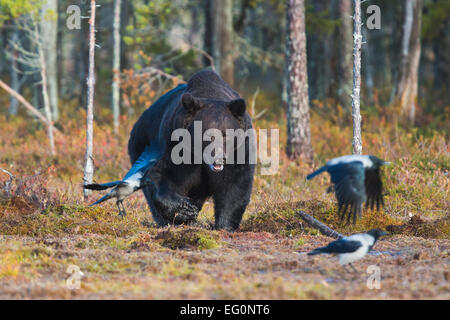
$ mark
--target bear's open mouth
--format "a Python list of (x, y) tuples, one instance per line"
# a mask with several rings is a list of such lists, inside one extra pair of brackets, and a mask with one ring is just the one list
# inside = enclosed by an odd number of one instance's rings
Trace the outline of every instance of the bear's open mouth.
[(215, 160), (214, 163), (209, 165), (210, 169), (214, 172), (219, 172), (223, 170), (224, 166), (224, 161), (222, 160)]

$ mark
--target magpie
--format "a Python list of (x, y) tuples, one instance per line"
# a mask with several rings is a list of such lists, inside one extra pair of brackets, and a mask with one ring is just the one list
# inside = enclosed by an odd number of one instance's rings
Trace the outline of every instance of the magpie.
[(150, 149), (148, 145), (144, 151), (136, 161), (122, 180), (110, 182), (102, 184), (90, 184), (84, 185), (84, 189), (97, 190), (104, 190), (110, 188), (112, 188), (106, 195), (90, 205), (91, 206), (96, 205), (112, 198), (116, 198), (116, 202), (119, 212), (119, 216), (123, 217), (127, 215), (123, 203), (124, 199), (133, 193), (151, 184), (152, 182), (149, 178), (144, 178), (147, 172), (153, 167), (160, 157), (159, 148)]
[(308, 181), (326, 170), (330, 174), (338, 204), (341, 222), (343, 220), (348, 209), (347, 224), (350, 222), (351, 215), (353, 215), (353, 224), (356, 224), (356, 214), (361, 218), (362, 210), (362, 204), (366, 202), (366, 208), (370, 205), (372, 210), (376, 204), (377, 210), (380, 210), (380, 205), (384, 205), (383, 196), (383, 187), (380, 172), (380, 166), (391, 164), (372, 155), (348, 155), (336, 158), (327, 162), (327, 164), (307, 176)]
[(314, 249), (314, 250), (308, 253), (309, 256), (321, 254), (333, 254), (338, 255), (339, 263), (344, 266), (348, 264), (356, 271), (352, 264), (354, 262), (363, 258), (373, 247), (378, 238), (387, 234), (385, 231), (378, 229), (373, 229), (365, 233), (360, 233), (341, 238), (328, 244), (327, 246)]

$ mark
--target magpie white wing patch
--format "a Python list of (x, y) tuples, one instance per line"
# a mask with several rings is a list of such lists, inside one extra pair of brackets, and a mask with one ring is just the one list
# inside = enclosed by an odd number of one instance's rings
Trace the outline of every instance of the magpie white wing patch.
[(369, 156), (365, 155), (345, 155), (347, 156), (343, 156), (335, 158), (327, 162), (328, 167), (333, 166), (340, 164), (350, 163), (353, 162), (358, 161), (363, 163), (364, 168), (369, 168), (373, 166), (373, 162), (371, 161)]
[(370, 246), (374, 244), (374, 238), (371, 236), (367, 234), (355, 234), (342, 238), (351, 241), (358, 241), (362, 243), (362, 244), (366, 246)]
[(144, 151), (134, 163), (132, 167), (125, 176), (123, 180), (128, 182), (131, 181), (140, 181), (147, 171), (153, 165), (159, 160), (160, 156), (160, 148), (156, 145), (151, 147), (147, 146)]

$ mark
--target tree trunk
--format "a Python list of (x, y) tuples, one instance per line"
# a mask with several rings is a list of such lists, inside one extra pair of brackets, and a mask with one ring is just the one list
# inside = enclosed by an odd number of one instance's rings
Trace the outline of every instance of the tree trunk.
[(352, 9), (351, 0), (339, 0), (338, 8), (340, 24), (340, 46), (338, 64), (338, 73), (339, 77), (338, 80), (339, 84), (338, 89), (338, 101), (344, 110), (349, 110), (351, 103), (351, 98), (350, 94), (352, 86), (352, 76), (351, 72), (352, 64), (352, 24), (351, 15)]
[(205, 51), (213, 57), (216, 71), (220, 74), (223, 79), (232, 86), (234, 85), (234, 71), (233, 40), (233, 18), (232, 16), (233, 0), (210, 0), (206, 2), (205, 11), (206, 20), (205, 27)]
[[(10, 76), (10, 80), (12, 89), (17, 92), (20, 93), (19, 79), (18, 70), (17, 58), (19, 53), (14, 49), (11, 53)], [(10, 104), (8, 114), (13, 116), (17, 115), (18, 109), (18, 101), (15, 97), (11, 95), (10, 100)], [(12, 38), (12, 42), (17, 43), (19, 39), (19, 30), (15, 27), (13, 31)]]
[(49, 139), (51, 155), (54, 156), (55, 154), (55, 150), (53, 132), (52, 115), (49, 96), (48, 93), (47, 68), (47, 64), (45, 55), (44, 50), (44, 41), (41, 35), (38, 30), (37, 25), (35, 25), (35, 30), (36, 42), (38, 46), (38, 51), (40, 66), (41, 83), (42, 91), (42, 95), (44, 103), (44, 110), (48, 125), (47, 130)]
[(43, 53), (46, 60), (48, 84), (49, 102), (51, 107), (52, 119), (56, 121), (59, 117), (58, 100), (58, 84), (57, 61), (57, 39), (58, 23), (57, 15), (58, 13), (57, 0), (45, 0), (42, 7), (40, 27)]
[(221, 55), (221, 75), (226, 82), (231, 86), (235, 85), (234, 84), (234, 75), (233, 38), (233, 15), (232, 17), (233, 1), (231, 0), (221, 0), (223, 18), (221, 20), (222, 25), (221, 26), (220, 47)]
[[(85, 159), (84, 176), (84, 183), (88, 184), (92, 183), (94, 171), (93, 160), (93, 117), (94, 97), (95, 75), (94, 65), (95, 49), (95, 23), (96, 1), (92, 0), (90, 2), (89, 36), (89, 58), (88, 67), (87, 90), (87, 106), (86, 147)], [(87, 189), (84, 189), (84, 197), (87, 198), (91, 191)]]
[(88, 48), (87, 44), (89, 41), (89, 35), (88, 28), (85, 23), (81, 23), (81, 29), (77, 33), (77, 37), (76, 42), (79, 47), (79, 50), (77, 50), (76, 67), (75, 69), (77, 73), (78, 77), (77, 85), (79, 85), (79, 104), (83, 106), (87, 106), (87, 90), (84, 84), (86, 82), (88, 70)]
[(361, 46), (362, 42), (361, 25), (361, 0), (354, 0), (354, 14), (353, 18), (354, 22), (353, 39), (354, 46), (353, 49), (353, 78), (352, 101), (353, 136), (352, 140), (353, 154), (362, 154), (361, 120), (360, 107), (360, 95), (361, 73)]
[(301, 156), (307, 159), (312, 159), (312, 150), (310, 136), (310, 125), (309, 106), (308, 87), (307, 70), (306, 47), (305, 20), (304, 0), (288, 0), (287, 5), (287, 28), (286, 49), (288, 80), (288, 99), (287, 122), (288, 135), (287, 148), (287, 154), (289, 158), (294, 159)]
[(114, 7), (113, 37), (114, 42), (113, 55), (113, 72), (112, 95), (112, 107), (113, 115), (114, 131), (117, 135), (119, 127), (120, 103), (120, 46), (121, 42), (120, 35), (120, 26), (121, 4), (121, 0), (115, 0)]
[(400, 75), (396, 99), (400, 106), (402, 115), (405, 118), (412, 124), (414, 124), (417, 99), (418, 95), (418, 75), (421, 50), (420, 36), (421, 30), (422, 11), (423, 1), (421, 0), (405, 0), (405, 16), (403, 30), (401, 64), (399, 74)]
[[(212, 9), (213, 2), (210, 0), (204, 0), (204, 15), (205, 19), (204, 24), (205, 22), (203, 48), (205, 52), (206, 52), (211, 56), (213, 56), (213, 44), (212, 42), (213, 32)], [(210, 61), (208, 60), (206, 56), (204, 56), (203, 59), (203, 64), (206, 66), (210, 65)]]
[(370, 32), (367, 31), (366, 28), (363, 28), (363, 33), (366, 44), (365, 49), (363, 52), (363, 57), (365, 69), (365, 78), (367, 98), (367, 102), (371, 104), (374, 102), (373, 96), (374, 82), (373, 72), (372, 49), (373, 46), (370, 40)]
[(433, 49), (435, 53), (435, 60), (433, 64), (433, 89), (438, 90), (445, 89), (448, 85), (448, 79), (450, 79), (450, 55), (448, 54), (450, 51), (450, 37), (446, 33), (450, 28), (450, 20), (447, 19), (444, 26), (441, 29), (438, 36), (433, 39)]

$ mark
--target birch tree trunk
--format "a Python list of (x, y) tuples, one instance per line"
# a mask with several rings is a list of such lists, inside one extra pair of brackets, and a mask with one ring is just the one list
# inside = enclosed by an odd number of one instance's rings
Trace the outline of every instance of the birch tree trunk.
[(307, 70), (306, 47), (305, 21), (304, 0), (288, 0), (287, 5), (287, 30), (286, 49), (288, 80), (288, 86), (287, 90), (288, 94), (287, 123), (288, 134), (287, 149), (287, 154), (289, 158), (294, 159), (301, 156), (307, 159), (312, 159), (312, 150), (310, 136), (310, 125), (309, 106), (308, 87)]
[(113, 34), (113, 39), (114, 43), (113, 52), (113, 72), (112, 95), (112, 107), (113, 115), (114, 131), (117, 135), (119, 128), (120, 102), (120, 78), (119, 74), (120, 70), (120, 46), (121, 42), (120, 35), (120, 26), (121, 4), (121, 0), (115, 0), (114, 5), (114, 11)]
[(405, 16), (403, 28), (402, 47), (401, 64), (399, 74), (400, 75), (396, 99), (400, 106), (402, 115), (405, 118), (412, 124), (414, 124), (417, 99), (418, 95), (418, 75), (421, 50), (420, 36), (421, 30), (423, 0), (405, 0)]
[(47, 69), (46, 74), (48, 81), (48, 87), (49, 101), (51, 108), (52, 118), (55, 122), (59, 118), (58, 97), (58, 85), (57, 50), (57, 43), (58, 21), (57, 15), (58, 13), (57, 0), (45, 0), (42, 7), (41, 15), (40, 30), (41, 34), (42, 48), (46, 62)]
[[(18, 70), (18, 66), (17, 61), (18, 53), (15, 49), (11, 52), (10, 63), (11, 61), (10, 68), (10, 76), (11, 86), (14, 91), (19, 92), (20, 92), (19, 79)], [(11, 95), (10, 100), (10, 106), (8, 112), (9, 115), (17, 115), (18, 109), (18, 101), (15, 97)], [(15, 26), (12, 36), (12, 41), (13, 43), (17, 43), (19, 39), (18, 30)]]
[[(84, 183), (88, 184), (92, 183), (94, 170), (93, 161), (93, 117), (95, 76), (94, 66), (96, 65), (94, 60), (95, 54), (95, 24), (96, 2), (95, 0), (91, 0), (90, 3), (89, 35), (89, 58), (88, 67), (87, 90), (87, 107), (86, 136), (86, 151), (85, 156), (84, 179)], [(84, 189), (84, 194), (85, 200), (90, 195), (91, 191), (87, 189)]]
[(361, 73), (361, 46), (362, 42), (361, 25), (361, 0), (354, 0), (354, 13), (353, 18), (354, 22), (353, 39), (353, 78), (352, 101), (352, 109), (353, 131), (352, 145), (353, 149), (353, 154), (362, 154), (361, 120), (360, 107), (360, 95)]
[(49, 139), (51, 155), (54, 156), (55, 154), (54, 138), (53, 133), (52, 115), (51, 110), (49, 97), (48, 92), (47, 69), (46, 59), (44, 51), (44, 43), (40, 35), (36, 23), (35, 25), (35, 37), (38, 48), (38, 51), (40, 66), (42, 93), (44, 104), (44, 108), (45, 116), (49, 125), (47, 126), (47, 130)]
[(341, 106), (348, 112), (351, 104), (351, 98), (350, 93), (352, 89), (352, 76), (351, 72), (352, 64), (352, 23), (351, 19), (352, 5), (351, 0), (339, 0), (338, 10), (339, 14), (339, 18), (341, 25), (339, 34), (340, 34), (339, 38), (340, 44), (338, 64), (338, 79), (339, 83), (338, 90), (338, 99)]

